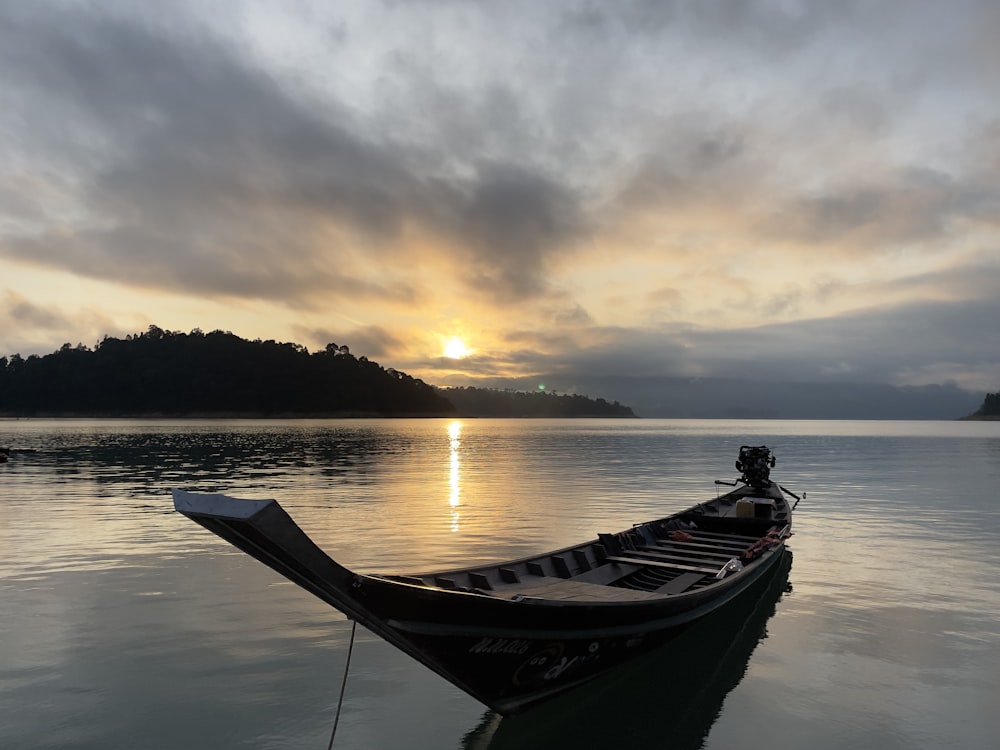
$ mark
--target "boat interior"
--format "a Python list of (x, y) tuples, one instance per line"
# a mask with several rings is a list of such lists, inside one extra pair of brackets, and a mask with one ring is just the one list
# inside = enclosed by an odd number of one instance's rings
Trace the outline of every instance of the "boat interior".
[(619, 533), (599, 534), (596, 540), (542, 555), (496, 565), (418, 575), (378, 577), (409, 584), (479, 594), (516, 600), (532, 599), (590, 601), (631, 601), (654, 599), (695, 591), (720, 582), (743, 569), (770, 547), (780, 543), (788, 531), (790, 512), (783, 498), (775, 491), (759, 498), (735, 491), (675, 516), (638, 525)]

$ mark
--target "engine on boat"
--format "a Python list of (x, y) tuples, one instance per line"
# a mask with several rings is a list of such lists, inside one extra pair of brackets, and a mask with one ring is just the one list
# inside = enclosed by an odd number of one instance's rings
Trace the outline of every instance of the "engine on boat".
[(776, 460), (770, 449), (765, 446), (741, 446), (739, 456), (735, 464), (736, 469), (742, 473), (741, 480), (751, 487), (763, 489), (770, 486), (770, 469), (775, 465)]

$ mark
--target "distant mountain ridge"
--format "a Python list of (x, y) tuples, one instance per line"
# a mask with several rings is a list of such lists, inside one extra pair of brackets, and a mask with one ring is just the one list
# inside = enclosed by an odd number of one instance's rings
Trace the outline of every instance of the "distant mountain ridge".
[(983, 399), (983, 393), (968, 391), (953, 385), (897, 386), (874, 383), (826, 382), (821, 383), (710, 378), (599, 376), (571, 376), (555, 373), (532, 379), (500, 379), (488, 382), (491, 387), (522, 389), (541, 380), (562, 392), (586, 392), (593, 398), (619, 399), (628, 404), (639, 418), (766, 419), (790, 419), (955, 420), (974, 412)]

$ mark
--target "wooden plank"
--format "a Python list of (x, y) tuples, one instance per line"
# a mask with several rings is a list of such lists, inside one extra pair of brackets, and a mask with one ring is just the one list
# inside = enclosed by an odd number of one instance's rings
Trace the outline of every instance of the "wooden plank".
[(707, 555), (710, 557), (722, 555), (731, 555), (734, 550), (745, 549), (751, 545), (742, 543), (737, 545), (721, 544), (693, 544), (690, 542), (677, 542), (661, 539), (653, 546), (675, 550), (678, 552), (685, 552), (692, 555)]
[(644, 546), (639, 549), (648, 551), (668, 553), (672, 553), (678, 555), (682, 555), (689, 559), (710, 562), (712, 558), (723, 559), (727, 560), (735, 555), (732, 551), (724, 552), (711, 552), (699, 550), (678, 549), (678, 548), (661, 544), (661, 545)]
[(755, 541), (761, 537), (757, 536), (717, 532), (711, 532), (698, 529), (688, 529), (686, 531), (696, 538), (702, 537), (711, 538), (716, 538), (724, 540), (746, 540)]
[(693, 551), (702, 550), (719, 552), (721, 555), (726, 548), (733, 548), (744, 549), (750, 544), (742, 542), (726, 543), (721, 544), (713, 542), (707, 543), (676, 541), (671, 539), (659, 538), (656, 542), (661, 545), (665, 545), (689, 548)]
[[(660, 559), (670, 561), (677, 561), (692, 564), (709, 566), (721, 564), (716, 560), (694, 558), (688, 555), (678, 554), (673, 554), (659, 550), (651, 550), (645, 548), (631, 551), (630, 554), (646, 556), (655, 559)], [(733, 555), (723, 558), (728, 561)]]
[(491, 594), (505, 598), (528, 597), (560, 601), (630, 601), (663, 598), (660, 594), (621, 587), (617, 587), (551, 577), (540, 577), (530, 584), (505, 587), (501, 590), (495, 589)]
[(634, 565), (623, 565), (616, 563), (608, 563), (572, 577), (570, 580), (606, 585), (611, 583), (639, 569), (639, 567)]
[[(737, 549), (742, 550), (754, 543), (750, 541), (735, 540), (733, 541), (715, 540), (700, 542), (680, 542), (683, 544), (690, 544), (695, 543), (705, 545), (710, 545), (710, 548), (720, 551), (733, 550)], [(667, 543), (676, 544), (672, 540), (661, 540), (661, 543)]]
[(608, 558), (609, 561), (626, 563), (650, 567), (659, 567), (678, 570), (697, 572), (714, 575), (718, 572), (719, 568), (712, 568), (692, 566), (680, 563), (660, 561), (638, 557), (612, 556)]
[(705, 566), (704, 572), (717, 572), (718, 568), (710, 567), (719, 565), (718, 561), (702, 560), (695, 560), (680, 556), (666, 554), (658, 552), (652, 552), (640, 550), (629, 550), (627, 554), (632, 555), (639, 556), (643, 559), (650, 559), (662, 561), (670, 563), (677, 562), (687, 565)]
[(688, 589), (703, 578), (704, 574), (696, 572), (685, 572), (672, 580), (658, 587), (654, 592), (660, 594), (678, 594)]

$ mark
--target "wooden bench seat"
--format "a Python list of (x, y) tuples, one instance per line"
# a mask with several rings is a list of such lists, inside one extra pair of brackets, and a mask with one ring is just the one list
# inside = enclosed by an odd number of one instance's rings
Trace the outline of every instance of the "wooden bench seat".
[(508, 586), (488, 592), (493, 595), (509, 599), (517, 597), (528, 597), (551, 600), (602, 601), (632, 601), (662, 598), (662, 594), (625, 588), (552, 577), (535, 578), (530, 584)]
[(610, 563), (605, 565), (601, 565), (583, 573), (573, 576), (568, 580), (590, 583), (605, 585), (609, 584), (639, 569), (638, 565), (629, 565), (617, 563)]
[(678, 556), (693, 561), (710, 563), (713, 559), (721, 559), (728, 560), (739, 552), (731, 550), (723, 551), (692, 550), (675, 546), (671, 543), (669, 544), (660, 544), (640, 547), (641, 550), (648, 551), (666, 553)]
[(624, 556), (611, 556), (607, 558), (609, 561), (635, 564), (643, 566), (667, 568), (675, 570), (688, 571), (714, 575), (717, 574), (720, 568), (714, 568), (688, 565), (683, 563), (673, 562), (655, 559), (655, 557), (645, 558), (640, 556), (646, 553), (630, 551), (628, 557)]
[(655, 589), (654, 593), (661, 594), (676, 594), (684, 592), (704, 577), (704, 574), (696, 572), (685, 572), (680, 575)]

